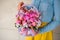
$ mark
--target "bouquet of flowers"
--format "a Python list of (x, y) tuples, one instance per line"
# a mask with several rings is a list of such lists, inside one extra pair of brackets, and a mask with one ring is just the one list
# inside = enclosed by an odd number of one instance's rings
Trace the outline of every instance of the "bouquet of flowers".
[(19, 5), (18, 10), (18, 14), (16, 16), (16, 20), (17, 18), (15, 25), (16, 23), (16, 27), (18, 27), (18, 30), (21, 35), (26, 36), (33, 36), (37, 34), (39, 30), (38, 31), (40, 24), (41, 26), (41, 15), (39, 11), (34, 7), (33, 7), (29, 9), (28, 9), (24, 3), (22, 1)]

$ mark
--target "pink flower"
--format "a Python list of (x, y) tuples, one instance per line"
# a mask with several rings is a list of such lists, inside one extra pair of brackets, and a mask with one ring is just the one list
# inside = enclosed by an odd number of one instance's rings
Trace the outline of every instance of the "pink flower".
[(20, 24), (20, 21), (18, 20), (17, 19), (16, 24)]
[(23, 17), (27, 20), (29, 20), (29, 17), (27, 16)]
[(30, 18), (30, 22), (34, 22), (34, 19), (32, 18)]
[(35, 26), (36, 26), (36, 22), (32, 22), (32, 25)]
[[(20, 34), (25, 36), (29, 35), (33, 36), (37, 34), (37, 31), (35, 29), (31, 29), (34, 27), (40, 26), (41, 22), (39, 18), (40, 18), (40, 13), (38, 12), (39, 11), (34, 8), (30, 8), (32, 9), (25, 11), (27, 12), (22, 11), (26, 9), (24, 6), (22, 9), (21, 7), (22, 10), (19, 10), (17, 15), (16, 16), (17, 20), (16, 23), (21, 25), (22, 27), (19, 29), (20, 31), (19, 30)], [(31, 28), (30, 28), (28, 27), (33, 27)], [(23, 9), (23, 8), (24, 8), (25, 9)]]

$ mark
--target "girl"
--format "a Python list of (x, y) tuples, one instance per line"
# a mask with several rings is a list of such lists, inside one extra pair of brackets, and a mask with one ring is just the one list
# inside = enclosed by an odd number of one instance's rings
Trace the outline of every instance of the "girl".
[[(32, 0), (32, 1), (31, 5), (35, 6), (41, 13), (42, 15), (42, 23), (41, 27), (43, 28), (39, 29), (39, 34), (35, 35), (34, 37), (30, 36), (26, 36), (25, 39), (26, 40), (53, 40), (52, 37), (52, 30), (56, 28), (60, 23), (60, 0)], [(28, 9), (32, 7), (30, 6), (28, 6), (27, 7)]]

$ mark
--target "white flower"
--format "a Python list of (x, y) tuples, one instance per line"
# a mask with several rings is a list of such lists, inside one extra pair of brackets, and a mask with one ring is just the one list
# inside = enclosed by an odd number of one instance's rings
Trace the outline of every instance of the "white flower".
[(41, 21), (38, 21), (37, 23), (37, 27), (39, 27), (41, 25)]
[(23, 24), (24, 27), (28, 27), (28, 24), (26, 23)]

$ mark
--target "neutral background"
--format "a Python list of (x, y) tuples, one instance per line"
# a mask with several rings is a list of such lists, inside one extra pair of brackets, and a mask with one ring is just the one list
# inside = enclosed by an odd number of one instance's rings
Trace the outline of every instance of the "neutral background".
[[(15, 20), (15, 16), (17, 12), (17, 4), (18, 4), (20, 0), (4, 0), (0, 0), (0, 40), (24, 40), (24, 37), (20, 36), (17, 30), (18, 29), (14, 27)], [(54, 30), (53, 34), (54, 38), (54, 40), (60, 40), (60, 30), (59, 32), (60, 27), (58, 27)], [(20, 1), (24, 1), (26, 3), (30, 4), (31, 0), (22, 0)]]

